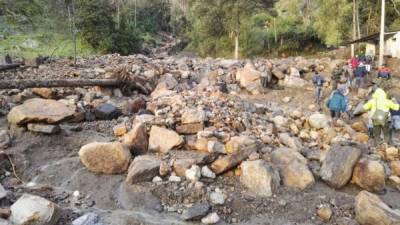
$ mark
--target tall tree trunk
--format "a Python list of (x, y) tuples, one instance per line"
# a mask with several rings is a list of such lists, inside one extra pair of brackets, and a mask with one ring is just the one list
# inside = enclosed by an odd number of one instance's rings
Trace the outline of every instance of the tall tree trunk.
[(239, 33), (237, 32), (236, 31), (234, 35), (235, 41), (235, 51), (234, 56), (235, 54), (235, 59), (239, 59)]
[(74, 13), (75, 11), (73, 1), (71, 1), (67, 7), (69, 20), (70, 25), (70, 29), (74, 46), (74, 65), (76, 65), (77, 59), (77, 31), (75, 23), (75, 18)]
[(359, 15), (359, 2), (357, 2), (356, 5), (356, 13), (357, 29), (357, 38), (361, 38), (360, 24)]
[[(353, 0), (353, 41), (356, 40), (356, 0)], [(355, 45), (353, 44), (351, 44), (351, 57), (354, 57), (355, 55)]]

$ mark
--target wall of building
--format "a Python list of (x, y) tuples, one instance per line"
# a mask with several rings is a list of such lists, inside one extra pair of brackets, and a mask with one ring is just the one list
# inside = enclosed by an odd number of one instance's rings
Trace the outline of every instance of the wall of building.
[(400, 32), (397, 33), (397, 34), (387, 40), (386, 39), (385, 46), (385, 55), (387, 55), (396, 58), (400, 58)]

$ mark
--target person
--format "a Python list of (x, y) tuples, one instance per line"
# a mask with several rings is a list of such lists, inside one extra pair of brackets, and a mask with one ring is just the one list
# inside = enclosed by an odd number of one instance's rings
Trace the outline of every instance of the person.
[(355, 55), (357, 56), (351, 58), (350, 63), (352, 69), (355, 70), (359, 64), (358, 55)]
[(266, 65), (264, 65), (261, 69), (261, 84), (263, 88), (267, 88), (270, 84), (271, 86), (272, 74), (273, 64), (267, 60)]
[(337, 64), (332, 72), (331, 83), (332, 81), (332, 91), (335, 91), (337, 89), (338, 85), (338, 84), (340, 81), (341, 77), (343, 73), (343, 71), (339, 64)]
[(343, 87), (333, 91), (331, 95), (331, 96), (326, 103), (326, 105), (329, 109), (331, 114), (331, 117), (334, 119), (339, 119), (341, 116), (341, 114), (346, 112), (347, 110), (347, 99), (345, 95), (346, 93), (347, 88)]
[(364, 110), (369, 111), (369, 116), (372, 120), (373, 130), (374, 143), (376, 146), (382, 143), (381, 134), (383, 133), (384, 138), (383, 141), (388, 144), (391, 144), (391, 124), (389, 110), (399, 110), (400, 106), (387, 98), (386, 92), (381, 88), (377, 88), (373, 95), (371, 100), (370, 100), (363, 106)]
[(319, 74), (318, 70), (315, 70), (315, 73), (312, 79), (312, 81), (315, 87), (315, 102), (319, 105), (322, 94), (322, 89), (325, 82), (325, 80), (323, 76)]
[(372, 57), (371, 55), (367, 55), (366, 57), (365, 66), (366, 64), (366, 69), (368, 73), (368, 75), (371, 71), (372, 67)]
[(383, 64), (383, 66), (378, 69), (378, 71), (376, 79), (374, 81), (378, 86), (382, 88), (386, 91), (387, 91), (390, 89), (391, 83), (391, 78), (392, 76), (391, 71), (387, 66), (387, 64)]
[(354, 71), (355, 81), (356, 90), (358, 91), (359, 88), (363, 87), (364, 83), (364, 79), (367, 73), (365, 66), (362, 62), (361, 62)]

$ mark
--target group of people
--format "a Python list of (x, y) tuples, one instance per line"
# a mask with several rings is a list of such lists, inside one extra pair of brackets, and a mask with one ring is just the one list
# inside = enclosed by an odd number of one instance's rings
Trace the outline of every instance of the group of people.
[[(374, 80), (374, 89), (371, 99), (362, 108), (368, 112), (369, 118), (368, 130), (371, 137), (372, 137), (376, 146), (382, 143), (381, 135), (383, 134), (383, 141), (391, 145), (392, 137), (392, 128), (400, 129), (400, 115), (399, 106), (395, 99), (391, 100), (387, 93), (390, 85), (392, 75), (391, 71), (385, 64), (377, 70), (377, 74)], [(366, 76), (371, 73), (372, 58), (368, 57), (362, 59), (355, 57), (350, 60), (348, 65), (341, 66), (337, 64), (332, 73), (331, 78), (332, 92), (325, 104), (330, 111), (331, 115), (334, 120), (339, 119), (343, 113), (348, 113), (348, 100), (347, 96), (350, 90), (357, 90), (364, 87)], [(315, 101), (319, 106), (325, 80), (323, 76), (316, 70), (312, 80), (315, 87)]]

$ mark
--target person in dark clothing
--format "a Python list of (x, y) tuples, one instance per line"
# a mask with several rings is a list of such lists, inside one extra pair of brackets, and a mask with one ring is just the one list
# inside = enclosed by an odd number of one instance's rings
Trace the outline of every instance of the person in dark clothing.
[(364, 64), (362, 63), (360, 63), (354, 71), (355, 81), (356, 90), (358, 91), (358, 89), (364, 86), (364, 81), (366, 74), (367, 76), (367, 71)]
[(272, 73), (273, 65), (271, 62), (267, 61), (265, 65), (261, 68), (261, 84), (263, 88), (269, 88), (267, 87), (271, 86), (272, 77)]
[(331, 83), (332, 81), (332, 91), (336, 90), (338, 86), (338, 84), (340, 81), (341, 77), (343, 73), (343, 71), (339, 64), (338, 63), (332, 72)]
[(315, 102), (319, 105), (322, 94), (322, 89), (325, 82), (325, 80), (323, 76), (319, 74), (319, 73), (316, 69), (315, 73), (314, 77), (313, 75), (312, 81), (315, 87)]

